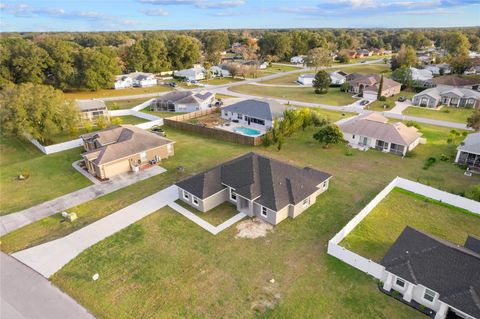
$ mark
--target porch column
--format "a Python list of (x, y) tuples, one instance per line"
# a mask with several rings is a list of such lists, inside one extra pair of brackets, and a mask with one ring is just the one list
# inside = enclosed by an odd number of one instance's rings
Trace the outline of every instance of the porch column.
[(391, 290), (392, 286), (393, 277), (391, 273), (387, 273), (387, 277), (384, 283), (383, 288), (384, 290), (389, 291)]
[(412, 298), (413, 288), (414, 285), (407, 282), (406, 285), (407, 285), (407, 289), (405, 291), (403, 295), (403, 299), (408, 302), (410, 302)]
[(461, 97), (460, 99), (459, 97), (458, 102), (456, 106), (457, 108), (460, 107)]
[(454, 162), (457, 163), (458, 163), (461, 152), (462, 151), (457, 151), (456, 157)]
[(442, 302), (441, 305), (434, 318), (437, 319), (445, 319), (448, 311), (448, 305)]

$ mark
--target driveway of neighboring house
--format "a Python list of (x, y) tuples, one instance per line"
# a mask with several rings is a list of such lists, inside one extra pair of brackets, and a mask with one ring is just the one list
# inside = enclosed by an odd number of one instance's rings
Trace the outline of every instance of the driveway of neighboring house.
[(36, 221), (60, 212), (120, 189), (128, 186), (140, 181), (162, 173), (166, 171), (163, 167), (155, 166), (148, 169), (135, 173), (120, 174), (103, 183), (92, 185), (68, 194), (21, 211), (0, 217), (0, 237), (10, 232)]
[(178, 191), (177, 186), (173, 185), (124, 208), (64, 237), (12, 254), (13, 257), (35, 270), (42, 275), (47, 278), (51, 276), (79, 254), (91, 246), (123, 229), (178, 199)]
[(11, 319), (28, 319), (32, 318), (41, 319), (94, 319), (94, 317), (89, 313), (73, 299), (61, 291), (46, 279), (36, 272), (13, 258), (3, 253), (0, 253), (0, 318)]
[(407, 100), (404, 102), (395, 101), (395, 106), (389, 111), (390, 113), (401, 114), (407, 108), (412, 105), (412, 102), (409, 100)]

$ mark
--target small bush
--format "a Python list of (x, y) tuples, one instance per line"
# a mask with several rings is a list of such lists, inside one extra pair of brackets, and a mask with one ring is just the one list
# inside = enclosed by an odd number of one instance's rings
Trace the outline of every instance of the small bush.
[(381, 96), (377, 99), (380, 101), (385, 101), (388, 99), (384, 96)]
[(429, 169), (436, 161), (436, 158), (432, 157), (429, 157), (426, 161), (423, 167), (424, 171), (425, 170)]
[(410, 127), (414, 127), (418, 129), (421, 129), (421, 127), (417, 122), (411, 121), (407, 121), (406, 124), (406, 126)]
[(450, 110), (446, 109), (442, 110), (443, 113), (450, 113)]
[(353, 153), (351, 149), (347, 148), (344, 153), (345, 156), (353, 156)]
[(450, 157), (449, 156), (445, 154), (441, 154), (440, 159), (440, 160), (445, 162), (449, 161)]

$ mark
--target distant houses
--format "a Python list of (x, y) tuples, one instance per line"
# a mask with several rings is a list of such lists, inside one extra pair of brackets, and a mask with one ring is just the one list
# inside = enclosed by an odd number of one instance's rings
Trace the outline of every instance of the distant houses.
[(157, 85), (157, 79), (153, 73), (137, 72), (126, 74), (116, 76), (114, 84), (114, 88), (117, 89), (127, 88), (134, 87), (148, 87)]

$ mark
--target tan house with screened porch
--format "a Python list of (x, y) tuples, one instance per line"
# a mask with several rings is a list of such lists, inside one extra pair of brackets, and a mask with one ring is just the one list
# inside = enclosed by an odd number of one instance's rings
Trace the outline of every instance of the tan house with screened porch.
[(118, 174), (138, 171), (142, 169), (158, 163), (163, 159), (167, 158), (174, 155), (173, 141), (144, 130), (132, 125), (119, 125), (100, 131), (80, 136), (83, 140), (86, 152), (82, 154), (88, 172), (101, 180), (108, 179)]

